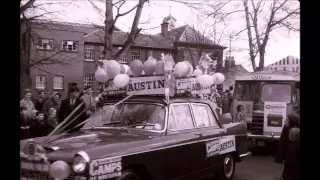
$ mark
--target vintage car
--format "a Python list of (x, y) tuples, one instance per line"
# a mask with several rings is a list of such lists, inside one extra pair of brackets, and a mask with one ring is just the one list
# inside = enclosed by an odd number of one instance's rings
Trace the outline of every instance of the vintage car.
[(141, 180), (200, 179), (207, 176), (214, 176), (224, 180), (229, 180), (233, 178), (237, 162), (241, 162), (244, 157), (249, 155), (247, 144), (247, 133), (245, 124), (238, 123), (222, 124), (215, 110), (216, 106), (213, 102), (197, 98), (176, 96), (171, 98), (169, 103), (159, 96), (135, 96), (115, 105), (121, 99), (115, 98), (109, 98), (103, 101), (101, 109), (89, 119), (82, 129), (77, 132), (53, 136), (46, 143), (42, 143), (46, 137), (24, 140), (20, 142), (21, 148), (21, 179), (36, 179), (47, 180), (51, 179), (82, 180), (100, 180), (105, 179), (128, 180)]

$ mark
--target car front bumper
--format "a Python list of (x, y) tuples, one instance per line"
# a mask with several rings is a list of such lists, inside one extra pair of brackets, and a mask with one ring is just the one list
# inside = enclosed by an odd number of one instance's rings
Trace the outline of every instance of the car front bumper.
[(249, 133), (248, 134), (248, 139), (264, 140), (270, 141), (279, 140), (280, 138), (280, 136), (274, 135), (257, 135)]

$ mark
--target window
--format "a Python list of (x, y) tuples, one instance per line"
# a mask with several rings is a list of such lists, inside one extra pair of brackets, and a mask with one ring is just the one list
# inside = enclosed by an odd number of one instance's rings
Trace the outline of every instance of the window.
[(188, 104), (181, 104), (177, 105), (172, 105), (170, 109), (169, 119), (168, 126), (168, 130), (173, 131), (179, 130), (190, 129), (194, 128), (194, 126), (191, 114), (190, 108)]
[(104, 60), (105, 59), (104, 56), (104, 46), (100, 46), (99, 49), (99, 60)]
[(94, 46), (92, 45), (85, 45), (84, 48), (84, 59), (87, 61), (94, 61)]
[(296, 60), (296, 64), (299, 64), (299, 62), (297, 58)]
[(283, 60), (283, 64), (284, 66), (286, 62), (284, 58)]
[(277, 70), (277, 68), (276, 66), (274, 70)]
[(132, 60), (139, 60), (140, 58), (140, 50), (135, 48), (134, 47), (131, 51), (132, 55)]
[(293, 58), (292, 63), (293, 64), (295, 64), (295, 60)]
[(37, 41), (37, 45), (36, 47), (37, 49), (46, 50), (53, 50), (53, 40), (51, 39), (41, 39), (40, 37)]
[(134, 103), (121, 103), (116, 106), (112, 105), (107, 105), (103, 107), (104, 112), (99, 113), (99, 109), (95, 115), (91, 116), (89, 121), (84, 125), (84, 128), (89, 127), (102, 127), (100, 126), (107, 127), (113, 127), (134, 128), (144, 130), (153, 130), (160, 131), (164, 129), (165, 125), (166, 110), (164, 106), (154, 104)]
[(286, 71), (286, 67), (283, 67), (283, 70)]
[(53, 79), (53, 89), (64, 89), (64, 80), (62, 76), (54, 76)]
[(36, 89), (45, 89), (46, 85), (46, 76), (42, 75), (38, 75), (40, 76), (36, 76)]
[(127, 54), (125, 53), (121, 58), (119, 61), (119, 63), (123, 63), (127, 64), (128, 62), (127, 58)]
[(273, 70), (271, 67), (270, 70)]
[(62, 44), (62, 50), (67, 51), (77, 51), (77, 42), (73, 41), (63, 41)]
[(262, 86), (261, 95), (261, 102), (269, 101), (272, 102), (285, 102), (290, 103), (291, 101), (291, 88), (290, 84), (277, 84), (267, 83)]
[(281, 65), (281, 62), (283, 61), (279, 61), (279, 65)]
[(287, 57), (287, 64), (289, 64), (289, 57)]
[(205, 105), (200, 105), (194, 104), (192, 105), (194, 116), (195, 116), (195, 120), (197, 127), (201, 128), (202, 127), (209, 127), (210, 125), (210, 120), (208, 115), (207, 110)]
[(84, 87), (93, 87), (94, 81), (94, 74), (86, 74), (84, 77)]
[(274, 64), (277, 65), (277, 62)]
[(260, 83), (256, 82), (237, 82), (235, 85), (235, 91), (234, 89), (235, 97), (238, 101), (248, 101), (259, 102), (260, 98)]

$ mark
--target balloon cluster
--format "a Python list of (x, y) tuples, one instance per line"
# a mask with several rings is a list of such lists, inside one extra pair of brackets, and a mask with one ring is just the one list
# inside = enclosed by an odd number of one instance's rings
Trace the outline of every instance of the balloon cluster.
[(189, 61), (185, 61), (179, 62), (176, 65), (171, 55), (162, 55), (162, 59), (158, 61), (151, 56), (143, 63), (139, 60), (134, 60), (130, 63), (130, 67), (127, 65), (118, 63), (116, 60), (103, 60), (103, 67), (98, 67), (95, 73), (95, 79), (99, 82), (106, 83), (109, 79), (113, 79), (113, 84), (118, 88), (123, 88), (128, 84), (130, 80), (130, 76), (139, 76), (143, 75), (150, 76), (154, 75), (161, 76), (165, 75), (165, 71), (168, 70), (172, 71), (174, 75), (178, 78), (183, 78), (196, 77), (198, 83), (205, 87), (210, 86), (214, 84), (222, 84), (225, 78), (224, 75), (220, 73), (216, 73), (212, 75), (207, 74), (206, 70), (201, 70), (198, 65), (195, 70)]

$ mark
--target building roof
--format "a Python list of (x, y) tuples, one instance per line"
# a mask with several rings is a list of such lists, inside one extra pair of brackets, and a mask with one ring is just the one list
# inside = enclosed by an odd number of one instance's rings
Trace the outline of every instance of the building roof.
[[(173, 43), (174, 39), (170, 37), (164, 37), (161, 35), (153, 35), (141, 34), (135, 39), (133, 47), (147, 47), (151, 48), (168, 49), (174, 49)], [(104, 34), (105, 34), (103, 30), (98, 30), (89, 35), (85, 36), (85, 42), (90, 43), (103, 43), (104, 41)], [(126, 40), (128, 36), (128, 33), (119, 31), (115, 31), (113, 34), (113, 44), (115, 45), (122, 46)]]
[(175, 28), (170, 31), (168, 31), (168, 36), (170, 36), (174, 38), (176, 46), (177, 45), (184, 45), (201, 44), (210, 46), (213, 48), (220, 48), (225, 49), (226, 47), (221, 46), (217, 44), (213, 41), (211, 40), (203, 34), (193, 28), (188, 25), (186, 25), (176, 28)]
[(299, 58), (297, 58), (293, 56), (289, 55), (289, 56), (283, 58), (267, 66), (268, 67), (272, 65), (275, 65), (276, 63), (279, 64), (279, 62), (285, 60), (287, 62), (288, 60), (290, 65), (291, 64), (293, 59), (295, 61), (294, 65), (295, 64), (300, 64), (295, 62), (300, 62), (299, 61)]
[[(34, 20), (36, 21), (32, 21), (33, 26), (35, 27), (53, 29), (58, 29), (72, 31), (83, 32), (86, 34), (87, 34), (98, 29), (102, 29), (105, 27), (100, 25), (94, 24), (75, 23), (65, 22), (56, 21), (46, 20)], [(115, 30), (116, 31), (121, 31), (120, 29), (116, 27)]]

